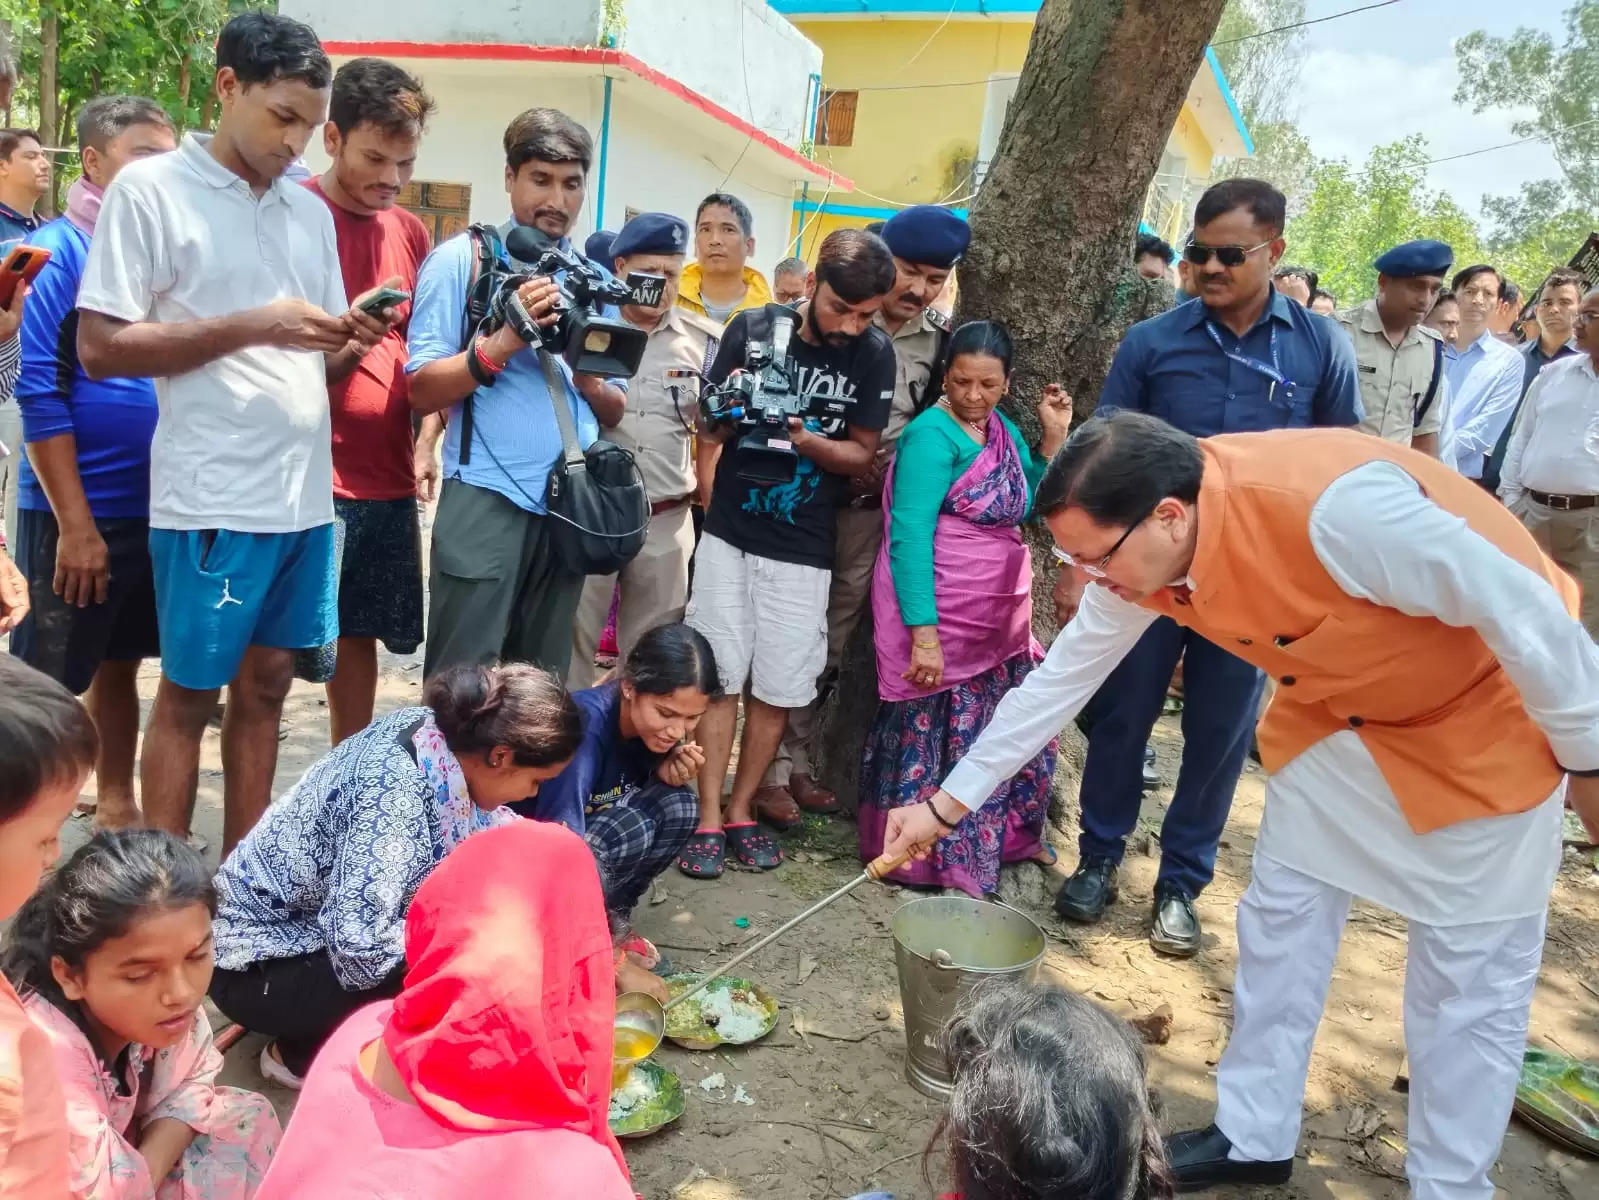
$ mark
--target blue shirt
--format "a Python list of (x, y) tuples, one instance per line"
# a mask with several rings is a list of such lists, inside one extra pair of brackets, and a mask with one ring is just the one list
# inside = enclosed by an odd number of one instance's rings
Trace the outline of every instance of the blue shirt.
[[(1105, 382), (1097, 411), (1104, 414), (1124, 408), (1149, 413), (1197, 437), (1283, 428), (1356, 425), (1363, 417), (1353, 343), (1331, 319), (1312, 313), (1273, 290), (1263, 316), (1239, 339), (1197, 298), (1135, 325), (1120, 344)], [(1280, 373), (1294, 385), (1291, 400), (1284, 386), (1229, 356), (1223, 349), (1268, 365), (1272, 363), (1271, 343), (1274, 332)], [(1207, 322), (1220, 338), (1220, 347), (1207, 330)]]
[(512, 803), (509, 807), (523, 816), (562, 824), (581, 835), (585, 832), (587, 818), (622, 801), (653, 782), (662, 758), (652, 753), (639, 738), (623, 739), (619, 721), (620, 684), (615, 681), (571, 694), (582, 715), (583, 737), (570, 763), (557, 777), (541, 785), (535, 800)]
[[(22, 372), (16, 389), (26, 442), (33, 443), (64, 434), (75, 435), (79, 476), (94, 518), (148, 518), (150, 487), (150, 450), (159, 411), (153, 380), (129, 378), (91, 379), (83, 370), (77, 355), (77, 294), (91, 238), (64, 217), (44, 225), (29, 243), (51, 251), (52, 257), (33, 282), (21, 324)], [(50, 504), (27, 456), (22, 457), (18, 505), (25, 510), (50, 511)]]
[(37, 216), (20, 212), (0, 201), (0, 251), (8, 252), (12, 246), (20, 243), (37, 244), (32, 241), (32, 234), (41, 227), (42, 222)]
[[(514, 355), (492, 388), (478, 388), (473, 394), (473, 436), (469, 463), (460, 464), (460, 403), (450, 408), (442, 456), (443, 475), (497, 492), (524, 510), (542, 514), (548, 472), (562, 451), (562, 443), (539, 358), (529, 349)], [(410, 357), (405, 369), (408, 375), (433, 362), (453, 357), (463, 349), (461, 337), (468, 289), (477, 258), (469, 234), (463, 232), (434, 249), (420, 269), (408, 331)], [(571, 373), (564, 360), (557, 358), (580, 445), (586, 448), (598, 438), (598, 423), (589, 407), (572, 385)]]
[(1445, 345), (1445, 371), (1450, 387), (1450, 403), (1440, 441), (1440, 459), (1470, 479), (1482, 478), (1487, 460), (1508, 425), (1522, 394), (1525, 362), (1517, 350), (1486, 331), (1463, 350)]

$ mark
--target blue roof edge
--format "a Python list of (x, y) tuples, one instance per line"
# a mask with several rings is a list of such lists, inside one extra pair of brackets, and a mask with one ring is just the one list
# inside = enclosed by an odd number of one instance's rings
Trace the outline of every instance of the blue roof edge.
[(1220, 91), (1245, 146), (1246, 154), (1252, 155), (1256, 152), (1253, 140), (1247, 128), (1224, 71), (1212, 46), (1206, 45), (1205, 58), (1212, 70)]

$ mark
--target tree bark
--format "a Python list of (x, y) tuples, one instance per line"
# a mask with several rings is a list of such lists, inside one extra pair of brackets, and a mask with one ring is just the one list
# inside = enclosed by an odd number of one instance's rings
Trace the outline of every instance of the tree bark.
[[(1034, 405), (1044, 383), (1059, 381), (1071, 393), (1079, 420), (1093, 412), (1114, 349), (1130, 324), (1169, 308), (1173, 294), (1167, 283), (1141, 281), (1132, 262), (1132, 249), (1145, 194), (1227, 0), (1045, 0), (1037, 17), (1023, 70), (991, 165), (972, 209), (973, 245), (959, 267), (959, 319), (989, 318), (1006, 323), (1016, 343), (1015, 383), (1006, 409), (1034, 445), (1041, 435)], [(839, 682), (823, 715), (818, 736), (822, 776), (847, 802), (855, 798), (861, 747), (874, 718), (878, 696), (869, 616), (846, 652)], [(1034, 628), (1046, 643), (1056, 631), (1051, 593), (1054, 580), (1046, 530), (1027, 527), (1034, 550)]]
[(61, 146), (59, 123), (59, 17), (53, 9), (43, 8), (40, 15), (40, 54), (38, 103), (41, 135), (49, 139), (52, 146)]

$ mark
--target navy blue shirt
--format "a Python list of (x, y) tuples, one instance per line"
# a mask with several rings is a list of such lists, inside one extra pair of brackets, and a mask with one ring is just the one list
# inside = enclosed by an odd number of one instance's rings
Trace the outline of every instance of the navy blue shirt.
[[(1237, 338), (1198, 298), (1135, 325), (1120, 344), (1105, 382), (1097, 411), (1104, 414), (1124, 408), (1149, 413), (1197, 437), (1308, 426), (1353, 426), (1363, 418), (1353, 344), (1334, 321), (1309, 311), (1273, 289), (1267, 309), (1243, 338)], [(1294, 386), (1290, 389), (1229, 356), (1228, 352), (1271, 365), (1271, 340), (1274, 332), (1279, 373)], [(1206, 325), (1214, 329), (1222, 345), (1213, 339)]]
[(557, 777), (541, 785), (534, 800), (517, 802), (508, 806), (522, 816), (563, 824), (580, 835), (585, 832), (587, 818), (620, 802), (653, 782), (662, 757), (652, 753), (640, 738), (623, 738), (620, 725), (620, 683), (614, 681), (597, 687), (571, 693), (582, 717), (584, 734), (571, 762)]
[(30, 235), (41, 226), (43, 220), (32, 214), (23, 214), (0, 201), (0, 251), (9, 251), (11, 246), (27, 241)]

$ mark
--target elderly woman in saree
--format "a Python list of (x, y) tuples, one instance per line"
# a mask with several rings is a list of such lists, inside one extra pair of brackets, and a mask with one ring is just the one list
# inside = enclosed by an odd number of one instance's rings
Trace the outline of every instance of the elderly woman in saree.
[[(1067, 437), (1071, 400), (1057, 384), (1047, 386), (1037, 404), (1044, 435), (1038, 456), (1033, 455), (1015, 424), (996, 409), (1012, 383), (1012, 339), (1002, 324), (981, 320), (961, 325), (949, 343), (943, 396), (906, 426), (884, 492), (885, 538), (874, 569), (873, 606), (880, 705), (863, 753), (858, 817), (863, 859), (879, 854), (888, 813), (902, 806), (929, 803), (943, 777), (986, 727), (1006, 690), (1018, 686), (1043, 656), (1032, 634), (1032, 560), (1020, 532), (1044, 466)], [(909, 884), (957, 887), (975, 896), (995, 891), (1002, 862), (1054, 860), (1042, 836), (1055, 753), (1054, 742), (996, 793), (997, 800), (971, 815), (926, 858), (901, 868), (894, 877)]]

